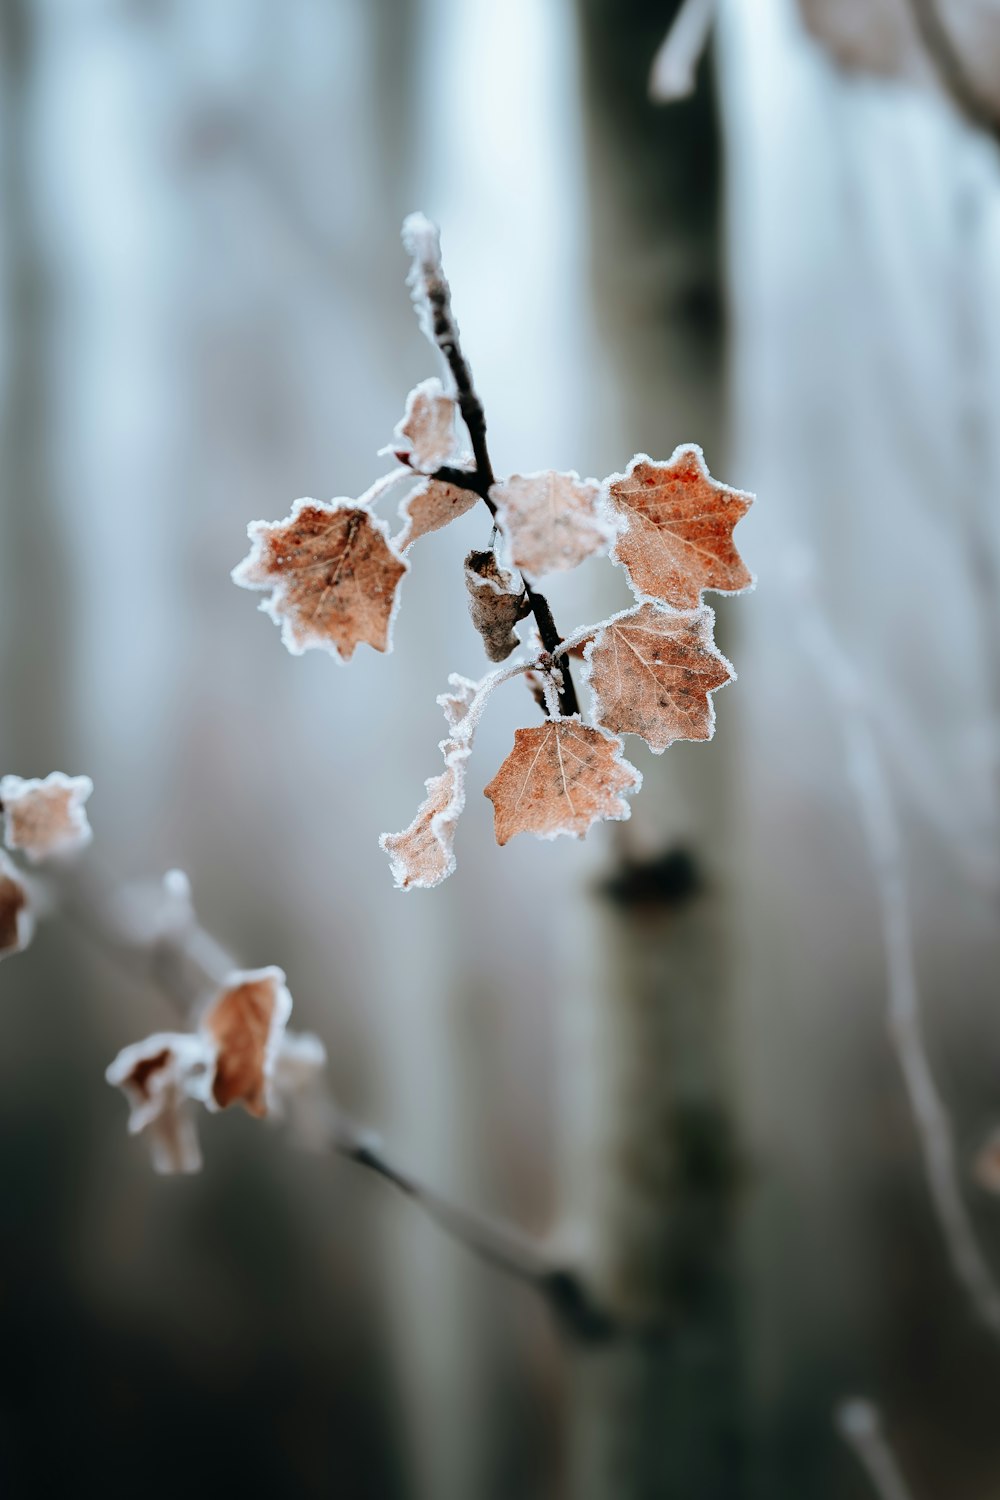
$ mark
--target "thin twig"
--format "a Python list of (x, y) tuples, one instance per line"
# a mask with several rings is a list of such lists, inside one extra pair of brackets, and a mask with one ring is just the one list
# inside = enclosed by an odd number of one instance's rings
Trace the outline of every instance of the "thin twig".
[(983, 1324), (995, 1335), (1000, 1336), (1000, 1289), (981, 1249), (962, 1194), (951, 1122), (932, 1073), (923, 1035), (902, 839), (858, 679), (805, 586), (796, 589), (803, 641), (831, 692), (844, 741), (849, 779), (854, 792), (876, 879), (885, 961), (890, 1036), (901, 1069), (922, 1150), (924, 1167), (932, 1202), (954, 1272)]
[(879, 1500), (911, 1500), (911, 1495), (896, 1458), (884, 1435), (880, 1413), (872, 1403), (862, 1398), (854, 1398), (841, 1404), (835, 1412), (835, 1423), (842, 1438), (853, 1451), (869, 1478)]
[(923, 44), (942, 85), (964, 115), (974, 124), (1000, 143), (1000, 120), (995, 110), (983, 96), (969, 74), (964, 60), (939, 11), (937, 0), (909, 0), (911, 13)]
[[(473, 448), (474, 470), (446, 466), (436, 471), (434, 478), (471, 490), (482, 499), (495, 519), (497, 510), (490, 493), (496, 482), (487, 442), (485, 412), (473, 381), (470, 367), (462, 349), (458, 326), (452, 310), (450, 288), (442, 267), (438, 230), (421, 215), (411, 215), (404, 224), (404, 243), (415, 261), (410, 283), (426, 335), (439, 349), (451, 373), (459, 406)], [(568, 661), (558, 653), (562, 641), (546, 598), (524, 580), (525, 596), (534, 617), (544, 649), (553, 655), (564, 676), (560, 699), (561, 712), (568, 717), (580, 711)], [(424, 303), (430, 318), (422, 317)]]

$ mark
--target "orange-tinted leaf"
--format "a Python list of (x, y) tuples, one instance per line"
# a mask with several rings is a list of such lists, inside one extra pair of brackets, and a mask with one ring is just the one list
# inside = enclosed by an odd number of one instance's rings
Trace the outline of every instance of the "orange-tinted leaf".
[(404, 521), (404, 528), (393, 540), (393, 547), (400, 552), (404, 551), (425, 535), (442, 528), (454, 519), (466, 513), (478, 503), (479, 497), (474, 491), (431, 478), (426, 480), (404, 499), (399, 508), (400, 519)]
[(453, 397), (448, 395), (437, 378), (432, 376), (430, 380), (422, 380), (406, 397), (406, 410), (396, 427), (393, 452), (406, 455), (408, 466), (422, 474), (432, 474), (444, 464), (453, 462), (458, 456), (455, 450), (455, 418), (458, 408)]
[(574, 568), (591, 555), (606, 551), (615, 533), (602, 509), (600, 486), (592, 480), (581, 480), (577, 474), (544, 471), (526, 476), (514, 475), (491, 488), (491, 497), (497, 507), (499, 521), (510, 543), (514, 564), (532, 577)]
[(478, 551), (469, 551), (465, 561), (465, 581), (469, 596), (469, 608), (473, 624), (481, 636), (489, 659), (494, 662), (504, 661), (520, 644), (512, 626), (531, 612), (523, 588), (506, 569), (501, 568), (492, 550)]
[(656, 463), (643, 454), (633, 459), (625, 473), (608, 481), (609, 499), (626, 524), (612, 551), (612, 557), (623, 565), (638, 596), (657, 599), (681, 609), (698, 606), (703, 589), (738, 592), (752, 585), (752, 576), (734, 548), (732, 529), (752, 504), (752, 495), (732, 489), (711, 479), (700, 447), (689, 445), (678, 448), (667, 463)]
[(185, 1033), (158, 1033), (123, 1049), (106, 1071), (107, 1081), (123, 1090), (130, 1105), (129, 1129), (131, 1133), (148, 1132), (154, 1168), (161, 1173), (188, 1173), (200, 1170), (202, 1160), (196, 1130), (190, 1112), (190, 1100), (205, 1098), (213, 1063), (212, 1052), (202, 1037)]
[(445, 771), (425, 782), (426, 795), (412, 823), (402, 833), (381, 835), (380, 845), (389, 856), (395, 883), (398, 889), (434, 888), (455, 870), (454, 839), (457, 822), (465, 804), (465, 769), (470, 751), (469, 743), (446, 739), (441, 746), (445, 759)]
[(496, 840), (502, 846), (517, 833), (530, 832), (549, 840), (563, 834), (582, 837), (594, 822), (601, 819), (622, 820), (631, 814), (623, 795), (639, 790), (642, 775), (622, 757), (622, 741), (601, 729), (583, 726), (578, 718), (553, 720), (536, 727), (516, 730), (514, 747), (485, 791), (494, 804)]
[(9, 774), (0, 779), (0, 797), (5, 819), (5, 841), (9, 849), (22, 849), (30, 860), (36, 863), (53, 856), (65, 856), (76, 852), (88, 844), (93, 836), (84, 805), (94, 789), (89, 776), (71, 777), (56, 771), (44, 779), (25, 779)]
[(199, 1023), (202, 1034), (209, 1039), (215, 1050), (215, 1068), (212, 1080), (210, 1102), (221, 1109), (239, 1101), (252, 1115), (263, 1116), (268, 1112), (269, 1094), (275, 1060), (292, 1004), (282, 969), (272, 967), (259, 970), (233, 973), (222, 991), (213, 1001)]
[(233, 580), (242, 587), (271, 590), (271, 597), (260, 606), (282, 627), (282, 641), (293, 655), (312, 647), (323, 648), (339, 659), (349, 660), (358, 644), (364, 642), (383, 652), (391, 649), (391, 626), (399, 583), (409, 566), (392, 549), (384, 524), (363, 507), (342, 498), (328, 504), (305, 499), (297, 501), (290, 516), (281, 522), (252, 522), (247, 530), (253, 546), (249, 555), (232, 573)]
[(714, 708), (710, 695), (733, 677), (730, 665), (713, 644), (714, 613), (706, 606), (691, 612), (671, 612), (649, 602), (607, 620), (588, 649), (589, 683), (594, 695), (594, 718), (612, 732), (640, 734), (657, 754), (676, 739), (709, 740), (714, 732)]
[(31, 940), (34, 928), (34, 919), (29, 892), (13, 862), (0, 851), (0, 959), (23, 950)]

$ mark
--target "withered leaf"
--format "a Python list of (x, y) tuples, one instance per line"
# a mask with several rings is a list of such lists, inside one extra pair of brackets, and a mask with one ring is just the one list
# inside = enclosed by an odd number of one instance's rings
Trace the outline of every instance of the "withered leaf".
[(23, 950), (31, 940), (34, 928), (34, 917), (29, 892), (15, 865), (0, 850), (0, 959)]
[(418, 384), (408, 395), (404, 416), (396, 427), (393, 451), (406, 455), (409, 466), (416, 471), (429, 474), (456, 459), (455, 419), (458, 407), (453, 397), (444, 391), (439, 380), (433, 377)]
[(589, 683), (594, 696), (594, 718), (613, 733), (633, 733), (642, 737), (657, 754), (676, 739), (709, 740), (714, 732), (714, 708), (710, 694), (733, 678), (730, 665), (716, 648), (713, 639), (714, 613), (706, 606), (690, 612), (672, 612), (648, 602), (609, 619), (597, 633), (587, 651)]
[(201, 1169), (202, 1159), (196, 1130), (190, 1111), (191, 1100), (204, 1100), (213, 1064), (213, 1052), (201, 1036), (185, 1033), (158, 1033), (123, 1049), (105, 1072), (108, 1082), (122, 1089), (130, 1106), (129, 1129), (131, 1133), (148, 1132), (154, 1169), (165, 1174), (195, 1172)]
[(409, 566), (393, 549), (383, 522), (350, 500), (337, 499), (327, 504), (306, 498), (296, 502), (289, 517), (280, 522), (252, 522), (247, 531), (253, 545), (248, 556), (232, 572), (233, 581), (245, 588), (271, 590), (271, 597), (260, 606), (281, 627), (283, 644), (294, 655), (313, 647), (325, 649), (337, 659), (349, 660), (358, 644), (364, 642), (383, 653), (391, 649), (391, 625), (396, 605), (398, 585)]
[(466, 513), (478, 503), (480, 497), (472, 490), (430, 478), (422, 482), (400, 505), (399, 514), (404, 524), (403, 528), (393, 540), (393, 547), (402, 553), (421, 537), (440, 529), (456, 518)]
[(22, 850), (30, 861), (37, 863), (54, 856), (63, 857), (77, 852), (91, 841), (92, 833), (84, 806), (94, 788), (89, 776), (71, 777), (55, 771), (43, 779), (25, 779), (11, 774), (0, 778), (0, 797), (5, 819), (5, 841), (8, 848)]
[(561, 473), (550, 470), (524, 476), (514, 475), (493, 487), (490, 494), (497, 507), (498, 519), (510, 543), (513, 560), (516, 566), (532, 577), (574, 568), (590, 556), (606, 551), (616, 532), (601, 508), (601, 487), (593, 480), (582, 480), (575, 472)]
[(523, 588), (514, 579), (513, 574), (500, 567), (494, 552), (472, 550), (465, 559), (465, 581), (469, 596), (469, 608), (473, 624), (482, 637), (487, 655), (492, 662), (504, 661), (518, 646), (518, 639), (513, 627), (516, 622), (526, 617), (530, 610)]
[(215, 1066), (208, 1103), (221, 1109), (239, 1101), (252, 1115), (263, 1116), (268, 1112), (270, 1091), (276, 1057), (292, 1006), (283, 971), (275, 966), (254, 971), (234, 972), (200, 1020), (199, 1028), (215, 1050)]
[(440, 744), (445, 760), (445, 771), (425, 782), (426, 796), (410, 825), (399, 834), (382, 834), (379, 845), (388, 854), (396, 887), (405, 890), (416, 888), (430, 889), (444, 881), (455, 869), (454, 841), (457, 822), (465, 805), (465, 770), (470, 751), (470, 743), (447, 739)]
[(620, 820), (630, 816), (630, 808), (623, 795), (636, 792), (642, 783), (639, 771), (622, 757), (622, 741), (605, 730), (582, 725), (578, 718), (552, 720), (540, 726), (515, 731), (515, 745), (484, 792), (494, 804), (496, 840), (502, 846), (518, 833), (530, 832), (548, 840), (563, 834), (582, 837), (594, 822), (601, 819)]
[(752, 576), (739, 556), (732, 540), (733, 527), (748, 510), (753, 496), (718, 483), (710, 476), (700, 447), (687, 445), (678, 448), (667, 463), (654, 462), (645, 455), (634, 457), (625, 473), (608, 481), (609, 499), (626, 523), (612, 550), (612, 557), (624, 567), (635, 592), (641, 597), (656, 599), (681, 609), (698, 606), (703, 589), (738, 592), (752, 585)]
[(450, 689), (437, 697), (437, 703), (443, 709), (448, 725), (453, 728), (463, 720), (480, 686), (478, 682), (457, 673), (451, 673), (448, 680)]

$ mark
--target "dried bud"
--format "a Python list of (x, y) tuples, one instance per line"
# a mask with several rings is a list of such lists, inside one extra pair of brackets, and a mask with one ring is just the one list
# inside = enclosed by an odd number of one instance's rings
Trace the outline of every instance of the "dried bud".
[(512, 626), (525, 617), (531, 611), (523, 587), (516, 583), (512, 574), (501, 568), (493, 551), (474, 551), (465, 558), (465, 580), (469, 595), (470, 614), (475, 627), (482, 637), (489, 660), (496, 662), (504, 661), (520, 644)]

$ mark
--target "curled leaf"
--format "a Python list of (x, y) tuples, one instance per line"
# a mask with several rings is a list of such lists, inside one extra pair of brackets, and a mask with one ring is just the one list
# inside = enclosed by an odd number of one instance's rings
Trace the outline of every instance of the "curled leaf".
[(403, 500), (399, 508), (400, 519), (404, 522), (403, 528), (393, 540), (393, 546), (399, 552), (405, 551), (423, 536), (440, 529), (456, 518), (466, 513), (478, 503), (479, 497), (475, 491), (428, 477)]
[(328, 1056), (322, 1040), (312, 1033), (297, 1033), (286, 1031), (281, 1039), (274, 1065), (272, 1113), (285, 1119), (300, 1144), (311, 1149), (320, 1149), (329, 1139), (332, 1105), (323, 1081)]
[(676, 739), (707, 740), (713, 736), (715, 717), (711, 694), (733, 678), (731, 666), (716, 648), (713, 639), (714, 613), (706, 606), (690, 612), (674, 612), (648, 602), (610, 618), (597, 632), (587, 651), (589, 683), (594, 696), (594, 716), (597, 722), (615, 733), (631, 732), (644, 738), (654, 752), (660, 753)]
[(603, 729), (587, 727), (575, 718), (552, 720), (540, 726), (515, 731), (515, 745), (484, 792), (494, 804), (496, 840), (502, 846), (518, 833), (530, 832), (548, 840), (563, 834), (582, 837), (598, 819), (621, 820), (630, 817), (630, 808), (624, 797), (640, 789), (642, 777), (638, 770), (622, 757), (622, 741)]
[(36, 863), (55, 856), (61, 857), (76, 853), (91, 841), (92, 833), (84, 806), (93, 790), (93, 783), (88, 776), (70, 777), (55, 771), (43, 779), (23, 779), (12, 774), (0, 778), (0, 798), (5, 820), (5, 841), (8, 848), (23, 850), (29, 860)]
[(523, 587), (516, 583), (512, 574), (500, 566), (494, 552), (472, 550), (465, 559), (465, 581), (469, 596), (469, 608), (473, 624), (482, 637), (487, 655), (494, 662), (504, 661), (519, 644), (513, 625), (531, 612)]
[(737, 553), (732, 537), (733, 527), (748, 510), (754, 497), (713, 480), (706, 466), (701, 448), (694, 444), (679, 447), (666, 463), (656, 463), (643, 454), (633, 458), (624, 474), (608, 480), (608, 499), (625, 524), (612, 549), (612, 558), (623, 566), (638, 596), (660, 600), (680, 609), (697, 607), (704, 589), (737, 593), (751, 586), (754, 579)]
[(592, 555), (606, 551), (616, 532), (602, 509), (600, 486), (593, 480), (583, 480), (575, 473), (560, 473), (549, 470), (524, 476), (514, 475), (493, 487), (490, 494), (497, 507), (498, 519), (509, 541), (515, 565), (532, 577), (573, 568)]
[(283, 644), (296, 656), (315, 646), (326, 650), (337, 659), (349, 660), (358, 644), (363, 642), (384, 653), (391, 648), (391, 625), (396, 606), (398, 585), (409, 566), (392, 548), (385, 525), (368, 510), (345, 498), (323, 503), (306, 498), (296, 502), (289, 517), (279, 522), (252, 521), (247, 531), (252, 543), (250, 554), (232, 572), (233, 581), (242, 587), (272, 591), (261, 607), (281, 627)]
[(164, 1174), (197, 1172), (201, 1168), (202, 1160), (195, 1124), (191, 1115), (191, 1100), (205, 1100), (214, 1062), (213, 1050), (203, 1036), (185, 1033), (158, 1033), (123, 1049), (105, 1072), (108, 1082), (122, 1089), (130, 1106), (129, 1129), (132, 1134), (148, 1132), (154, 1169)]
[(433, 377), (418, 384), (408, 395), (404, 416), (395, 428), (393, 451), (406, 456), (409, 467), (419, 472), (430, 474), (457, 458), (455, 424), (457, 405), (453, 397), (444, 391), (439, 380)]
[(34, 914), (29, 891), (16, 866), (0, 850), (0, 959), (23, 950), (30, 943), (34, 930)]
[(454, 841), (457, 822), (465, 805), (465, 770), (470, 751), (469, 743), (450, 739), (440, 742), (446, 769), (425, 782), (425, 797), (410, 825), (399, 834), (382, 834), (379, 845), (389, 856), (393, 878), (398, 889), (433, 888), (445, 880), (455, 869)]
[(198, 1028), (214, 1049), (215, 1063), (210, 1092), (206, 1100), (209, 1106), (221, 1109), (238, 1102), (258, 1118), (268, 1113), (274, 1066), (292, 1004), (281, 968), (270, 967), (254, 971), (234, 972), (201, 1018)]
[(464, 719), (477, 694), (481, 684), (458, 673), (450, 673), (449, 678), (449, 691), (438, 696), (436, 700), (439, 706), (443, 709), (447, 723), (453, 728)]

